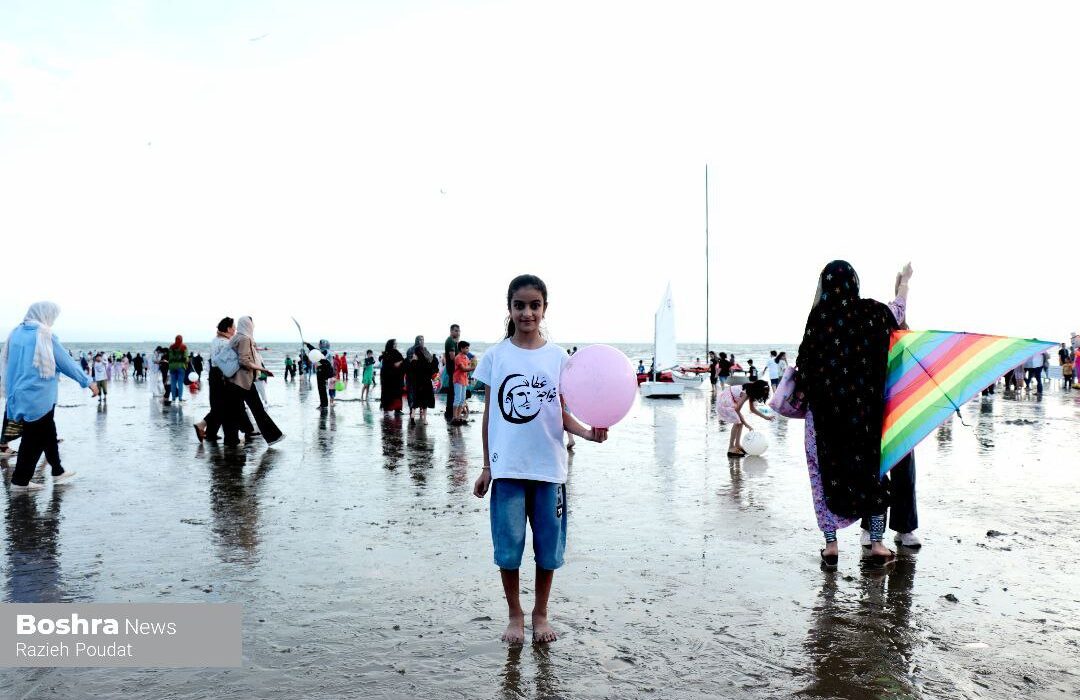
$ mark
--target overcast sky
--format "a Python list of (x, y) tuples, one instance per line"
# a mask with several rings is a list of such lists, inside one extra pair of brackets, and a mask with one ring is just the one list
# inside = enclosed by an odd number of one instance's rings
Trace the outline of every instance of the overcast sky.
[(549, 283), (549, 329), (556, 342), (651, 340), (653, 311), (672, 281), (680, 343), (705, 340), (704, 167), (710, 165), (712, 342), (779, 342), (799, 339), (821, 266), (839, 256), (856, 265), (866, 294), (887, 301), (896, 270), (910, 258), (915, 268), (909, 308), (911, 326), (1061, 339), (1080, 325), (1076, 304), (1080, 174), (1080, 5), (1074, 2), (700, 2), (199, 2), (5, 2), (0, 5), (0, 230), (3, 236), (1, 325), (15, 325), (31, 301), (50, 298), (64, 308), (55, 330), (66, 340), (208, 339), (219, 316), (250, 313), (260, 340), (293, 340), (293, 314), (309, 336), (343, 339), (443, 337), (449, 322), (460, 322), (466, 338), (493, 341), (502, 330), (507, 282), (528, 271)]

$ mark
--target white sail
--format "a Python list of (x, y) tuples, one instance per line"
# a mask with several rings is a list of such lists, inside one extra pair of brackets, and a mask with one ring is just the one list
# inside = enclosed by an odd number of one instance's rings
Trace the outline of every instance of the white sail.
[(654, 355), (655, 371), (659, 373), (677, 366), (676, 352), (674, 311), (670, 282), (655, 316), (654, 325)]

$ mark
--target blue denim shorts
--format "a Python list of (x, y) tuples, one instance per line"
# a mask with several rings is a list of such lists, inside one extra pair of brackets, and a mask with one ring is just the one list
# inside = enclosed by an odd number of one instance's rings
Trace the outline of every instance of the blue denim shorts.
[(490, 515), (495, 564), (502, 569), (519, 570), (524, 551), (526, 534), (526, 519), (531, 524), (535, 563), (539, 568), (554, 570), (562, 567), (566, 541), (567, 521), (566, 484), (517, 479), (495, 479), (491, 486)]
[(453, 405), (456, 407), (463, 406), (465, 402), (467, 393), (467, 385), (454, 383), (454, 401)]

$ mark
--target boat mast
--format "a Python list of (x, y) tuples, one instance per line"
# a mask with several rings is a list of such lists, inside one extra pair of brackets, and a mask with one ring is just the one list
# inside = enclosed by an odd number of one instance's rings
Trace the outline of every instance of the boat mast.
[(706, 269), (705, 286), (705, 305), (706, 309), (705, 330), (705, 358), (708, 362), (709, 350), (709, 244), (709, 211), (708, 188), (708, 167), (706, 163), (705, 170), (705, 265)]

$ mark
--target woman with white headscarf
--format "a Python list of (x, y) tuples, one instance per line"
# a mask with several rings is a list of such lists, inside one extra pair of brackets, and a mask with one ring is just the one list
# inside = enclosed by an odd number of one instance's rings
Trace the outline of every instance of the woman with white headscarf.
[(266, 369), (253, 337), (253, 322), (250, 316), (241, 316), (236, 323), (236, 332), (230, 341), (231, 347), (236, 351), (239, 361), (239, 369), (228, 380), (235, 397), (234, 405), (235, 409), (227, 418), (225, 425), (225, 446), (236, 446), (239, 441), (238, 436), (240, 419), (238, 413), (243, 410), (242, 402), (247, 404), (263, 437), (270, 446), (286, 437), (266, 412), (264, 406), (254, 385), (258, 373), (262, 372), (269, 376), (274, 374)]
[(0, 353), (0, 394), (7, 397), (6, 416), (8, 420), (22, 424), (22, 440), (11, 485), (12, 493), (42, 489), (42, 485), (29, 482), (43, 451), (52, 469), (54, 484), (61, 484), (71, 479), (75, 473), (63, 470), (58, 452), (54, 410), (57, 398), (58, 372), (67, 376), (97, 395), (97, 387), (52, 333), (52, 326), (61, 310), (53, 302), (38, 302), (31, 305), (22, 323), (13, 329)]

